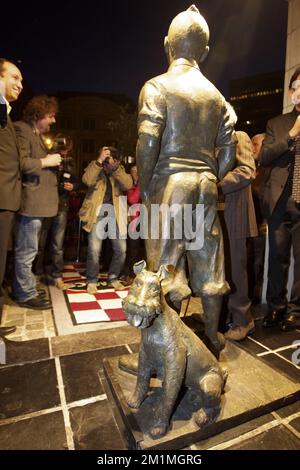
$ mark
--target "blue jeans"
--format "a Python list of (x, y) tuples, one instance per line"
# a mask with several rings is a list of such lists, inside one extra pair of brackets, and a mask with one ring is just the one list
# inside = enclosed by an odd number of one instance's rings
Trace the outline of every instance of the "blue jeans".
[(32, 265), (38, 251), (39, 237), (42, 225), (43, 218), (37, 218), (24, 216), (20, 216), (17, 223), (16, 230), (15, 257), (15, 273), (13, 285), (13, 291), (14, 295), (19, 302), (24, 302), (37, 296), (36, 284), (35, 277), (32, 271)]
[(35, 269), (36, 269), (36, 274), (42, 275), (44, 272), (44, 260), (47, 255), (45, 252), (47, 245), (47, 240), (49, 243), (50, 264), (51, 266), (50, 275), (54, 278), (60, 278), (62, 275), (64, 263), (63, 248), (64, 239), (67, 222), (67, 211), (60, 211), (56, 217), (44, 219), (39, 242), (38, 256)]
[[(87, 265), (86, 274), (88, 283), (97, 283), (99, 271), (99, 258), (101, 251), (103, 239), (99, 235), (99, 225), (101, 221), (101, 217), (98, 217), (97, 221), (94, 225), (88, 237), (88, 244)], [(125, 262), (126, 256), (126, 239), (119, 239), (119, 231), (116, 223), (116, 237), (109, 236), (112, 243), (113, 253), (108, 272), (108, 279), (116, 279), (119, 275)]]

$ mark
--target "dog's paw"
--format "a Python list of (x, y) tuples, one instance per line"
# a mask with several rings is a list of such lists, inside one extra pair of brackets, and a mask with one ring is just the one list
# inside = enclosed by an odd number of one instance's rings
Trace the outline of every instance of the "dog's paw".
[(160, 438), (160, 437), (164, 436), (167, 432), (168, 427), (168, 423), (161, 423), (154, 425), (150, 430), (150, 436), (154, 439)]
[(195, 421), (196, 423), (199, 427), (207, 425), (210, 421), (210, 418), (203, 408), (196, 413), (195, 417)]
[(127, 403), (130, 408), (134, 408), (135, 409), (139, 408), (143, 400), (142, 397), (141, 399), (137, 393), (133, 393), (127, 400)]
[(216, 407), (211, 407), (201, 408), (195, 415), (194, 419), (196, 423), (199, 427), (202, 427), (212, 423), (215, 422), (220, 412), (220, 407), (218, 406), (214, 406)]

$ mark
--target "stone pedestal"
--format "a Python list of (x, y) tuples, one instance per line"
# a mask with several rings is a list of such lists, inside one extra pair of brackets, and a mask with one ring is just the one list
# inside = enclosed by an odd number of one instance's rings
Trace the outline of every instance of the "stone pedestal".
[(173, 413), (169, 432), (162, 438), (153, 440), (147, 433), (153, 418), (153, 408), (160, 399), (162, 390), (160, 382), (155, 378), (151, 380), (149, 396), (137, 411), (127, 407), (126, 399), (135, 389), (136, 377), (120, 370), (118, 366), (119, 357), (104, 360), (104, 372), (106, 378), (102, 377), (103, 385), (110, 400), (119, 426), (128, 443), (128, 448), (145, 449), (165, 449), (170, 450), (183, 448), (193, 443), (221, 432), (300, 399), (300, 385), (293, 382), (262, 362), (231, 343), (227, 343), (225, 350), (221, 353), (221, 366), (226, 368), (229, 374), (224, 394), (222, 398), (222, 410), (216, 422), (201, 429), (194, 423), (193, 414), (196, 410), (191, 403), (189, 394), (183, 389), (176, 408)]

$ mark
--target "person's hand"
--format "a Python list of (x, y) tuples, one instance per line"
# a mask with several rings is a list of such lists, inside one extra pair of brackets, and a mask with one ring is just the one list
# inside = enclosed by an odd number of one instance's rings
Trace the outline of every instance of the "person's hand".
[(102, 164), (107, 157), (110, 157), (110, 151), (108, 147), (103, 147), (100, 151), (98, 156), (97, 161)]
[(71, 191), (69, 192), (73, 191), (74, 185), (72, 183), (66, 182), (64, 184), (64, 189), (67, 191)]
[(109, 162), (109, 167), (111, 171), (113, 171), (117, 170), (120, 165), (120, 161), (118, 160), (114, 160), (111, 156)]
[(114, 160), (112, 156), (109, 156), (107, 161), (105, 161), (103, 167), (105, 171), (105, 172), (110, 173), (115, 171), (120, 165), (120, 161), (118, 160)]
[(294, 138), (300, 135), (300, 115), (299, 115), (296, 120), (293, 127), (292, 128), (289, 132), (289, 136), (292, 138)]
[(60, 154), (48, 154), (46, 157), (41, 159), (42, 167), (43, 168), (51, 167), (55, 167), (59, 166), (62, 160), (62, 158)]

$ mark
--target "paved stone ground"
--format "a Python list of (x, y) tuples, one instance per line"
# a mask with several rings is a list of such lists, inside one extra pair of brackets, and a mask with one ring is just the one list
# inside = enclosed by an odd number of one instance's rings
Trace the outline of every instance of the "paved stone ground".
[[(113, 406), (101, 385), (99, 378), (104, 358), (138, 351), (139, 331), (129, 326), (108, 330), (53, 337), (21, 342), (8, 341), (6, 364), (0, 366), (0, 450), (47, 450), (100, 450), (129, 449), (114, 416)], [(298, 401), (206, 439), (196, 442), (184, 450), (202, 451), (207, 449), (220, 450), (230, 449), (235, 450), (300, 450), (300, 402)], [(282, 341), (290, 343), (295, 338), (300, 336), (300, 331), (287, 336), (274, 330), (272, 334), (264, 332), (268, 341), (272, 335), (273, 348), (282, 348)], [(295, 370), (295, 380), (299, 381), (299, 371)], [(257, 344), (247, 339), (246, 342), (257, 348)]]
[[(33, 310), (20, 307), (7, 295), (6, 296), (2, 322), (2, 326), (6, 326), (17, 325), (17, 331), (9, 336), (9, 339), (16, 341), (24, 341), (42, 338), (52, 337), (56, 335), (52, 310)], [(47, 286), (45, 289), (48, 299), (49, 297), (49, 292)]]

